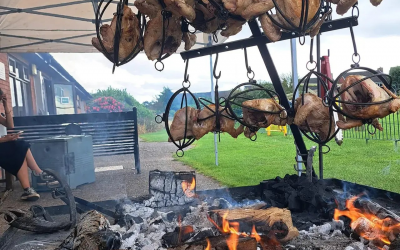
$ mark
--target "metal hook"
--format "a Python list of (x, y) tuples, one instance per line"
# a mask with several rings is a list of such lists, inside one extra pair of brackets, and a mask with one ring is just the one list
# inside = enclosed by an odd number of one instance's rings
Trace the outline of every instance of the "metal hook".
[(186, 63), (184, 77), (184, 82), (188, 82), (189, 80), (189, 74), (187, 74), (188, 66), (189, 62), (189, 58), (188, 60), (187, 58)]
[(221, 76), (221, 70), (217, 76), (216, 73), (216, 69), (218, 61), (218, 52), (216, 55), (216, 60), (215, 60), (213, 72), (214, 78), (219, 79)]
[(244, 48), (245, 61), (246, 69), (248, 73), (249, 74), (250, 74), (252, 70), (251, 69), (251, 68), (248, 64), (247, 50), (248, 49)]

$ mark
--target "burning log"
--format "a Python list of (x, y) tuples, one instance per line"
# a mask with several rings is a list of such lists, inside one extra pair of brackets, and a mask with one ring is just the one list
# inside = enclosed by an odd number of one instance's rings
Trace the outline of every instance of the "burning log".
[[(293, 226), (291, 214), (290, 210), (273, 207), (266, 209), (249, 209), (243, 208), (228, 210), (215, 210), (211, 211), (212, 220), (217, 228), (221, 231), (225, 233), (231, 232), (235, 230), (238, 232), (254, 232), (251, 234), (241, 233), (241, 236), (247, 236), (256, 237), (258, 231), (261, 239), (275, 240), (280, 243), (285, 243), (298, 236), (299, 234), (298, 230)], [(229, 224), (233, 225), (234, 229), (229, 226)]]
[[(174, 248), (170, 248), (167, 250), (230, 250), (229, 245), (226, 243), (229, 242), (229, 237), (231, 236), (223, 235), (219, 235), (221, 236), (212, 237), (203, 241), (192, 244), (191, 245), (187, 244)], [(257, 250), (257, 241), (253, 238), (240, 238), (237, 243), (236, 250)]]
[(68, 250), (72, 249), (77, 250), (109, 250), (120, 249), (121, 243), (121, 236), (117, 233), (109, 230), (110, 225), (108, 220), (101, 214), (94, 210), (92, 210), (82, 215), (81, 221), (79, 222), (71, 233), (58, 248), (54, 250)]
[(370, 241), (374, 245), (378, 247), (382, 247), (385, 245), (389, 245), (398, 238), (400, 231), (400, 217), (376, 203), (366, 199), (362, 199), (358, 195), (346, 201), (346, 206), (347, 210), (342, 211), (337, 209), (335, 210), (334, 219), (338, 220), (340, 216), (347, 216), (351, 221), (350, 227), (356, 234)]

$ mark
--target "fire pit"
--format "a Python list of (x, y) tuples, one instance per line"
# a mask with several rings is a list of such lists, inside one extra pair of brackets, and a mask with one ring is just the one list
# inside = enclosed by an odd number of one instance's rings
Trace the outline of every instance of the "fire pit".
[[(400, 195), (395, 193), (334, 179), (312, 179), (306, 176), (287, 175), (283, 178), (278, 177), (274, 179), (262, 181), (259, 185), (233, 188), (200, 191), (196, 191), (195, 172), (173, 172), (153, 171), (150, 175), (150, 195), (132, 200), (128, 199), (117, 201), (114, 218), (106, 217), (94, 209), (82, 215), (78, 225), (57, 249), (70, 249), (75, 244), (76, 249), (132, 249), (153, 250), (157, 249), (180, 250), (281, 250), (285, 249), (312, 250), (356, 250), (399, 249), (400, 215)], [(4, 245), (5, 249), (18, 249)], [(107, 201), (98, 204), (105, 206)]]

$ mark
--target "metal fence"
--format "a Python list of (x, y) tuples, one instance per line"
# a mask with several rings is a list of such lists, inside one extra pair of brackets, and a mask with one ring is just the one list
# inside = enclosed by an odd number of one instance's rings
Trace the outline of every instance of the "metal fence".
[[(397, 112), (385, 117), (386, 118), (378, 119), (383, 128), (383, 131), (376, 130), (374, 134), (369, 133), (368, 130), (367, 125), (363, 125), (363, 126), (343, 131), (344, 138), (358, 139), (373, 140), (391, 140), (396, 142), (400, 140), (400, 116), (399, 112)], [(369, 130), (373, 133), (374, 132), (374, 128), (370, 126)]]

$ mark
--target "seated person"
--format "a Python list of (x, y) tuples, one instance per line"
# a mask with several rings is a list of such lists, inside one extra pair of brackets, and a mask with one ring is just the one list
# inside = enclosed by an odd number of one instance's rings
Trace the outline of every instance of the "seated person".
[[(40, 195), (32, 188), (30, 186), (28, 168), (29, 168), (33, 171), (34, 175), (39, 176), (43, 172), (37, 164), (30, 150), (30, 144), (23, 140), (18, 140), (20, 134), (10, 134), (8, 135), (1, 135), (0, 142), (0, 167), (4, 169), (9, 173), (17, 177), (24, 191), (20, 198), (23, 200), (34, 201), (39, 199)], [(0, 98), (0, 103), (2, 103), (4, 107), (6, 117), (0, 116), (0, 124), (11, 130), (14, 127), (12, 115), (7, 103), (6, 95), (1, 93)]]

